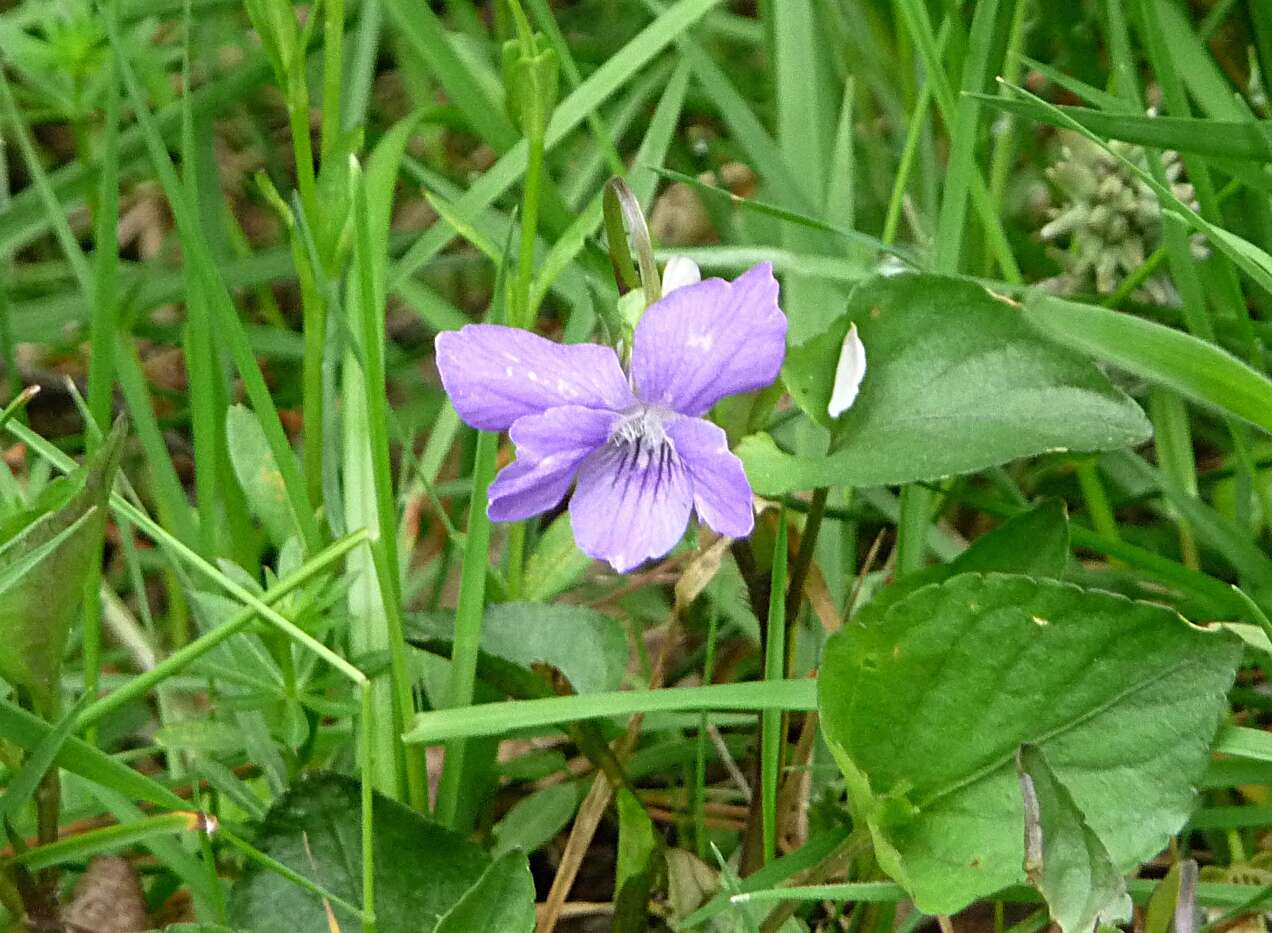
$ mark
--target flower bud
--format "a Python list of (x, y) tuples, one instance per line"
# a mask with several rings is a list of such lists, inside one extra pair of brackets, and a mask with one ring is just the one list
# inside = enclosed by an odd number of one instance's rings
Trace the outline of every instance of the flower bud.
[(546, 38), (540, 33), (530, 34), (505, 42), (502, 52), (502, 69), (508, 112), (513, 121), (527, 138), (537, 138), (545, 132), (549, 118), (556, 105), (558, 86), (558, 61), (555, 51), (548, 46)]

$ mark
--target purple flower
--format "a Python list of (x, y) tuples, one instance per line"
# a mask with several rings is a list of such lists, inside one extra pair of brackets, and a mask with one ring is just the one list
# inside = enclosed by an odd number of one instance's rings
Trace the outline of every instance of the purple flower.
[(757, 265), (732, 282), (710, 279), (676, 288), (647, 310), (634, 331), (630, 375), (625, 375), (612, 348), (593, 344), (559, 345), (527, 331), (494, 325), (472, 325), (437, 335), (436, 357), (443, 384), (462, 419), (479, 430), (508, 430), (518, 452), (515, 462), (503, 469), (490, 487), (488, 513), (494, 521), (519, 521), (554, 508), (577, 480), (569, 511), (575, 539), (582, 551), (624, 573), (671, 550), (684, 533), (692, 509), (716, 532), (729, 537), (746, 537), (753, 528), (752, 493), (741, 463), (729, 450), (725, 432), (703, 417), (720, 398), (770, 385), (779, 372), (785, 349), (786, 320), (778, 305), (778, 285), (768, 264)]

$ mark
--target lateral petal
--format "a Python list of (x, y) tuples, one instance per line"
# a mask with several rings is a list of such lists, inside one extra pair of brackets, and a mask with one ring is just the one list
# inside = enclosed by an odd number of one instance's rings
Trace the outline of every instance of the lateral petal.
[(483, 430), (507, 430), (518, 418), (566, 405), (613, 410), (629, 407), (634, 400), (613, 349), (593, 344), (560, 345), (525, 330), (498, 325), (476, 324), (439, 334), (435, 341), (437, 365), (446, 391), (462, 419), (471, 426)]

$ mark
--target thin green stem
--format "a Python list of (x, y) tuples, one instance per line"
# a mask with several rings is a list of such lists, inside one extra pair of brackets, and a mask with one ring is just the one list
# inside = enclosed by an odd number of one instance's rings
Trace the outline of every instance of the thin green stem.
[[(94, 220), (93, 303), (90, 334), (90, 359), (88, 383), (88, 408), (97, 431), (87, 431), (89, 451), (95, 450), (111, 421), (113, 402), (115, 340), (117, 327), (119, 253), (117, 232), (119, 207), (118, 149), (119, 145), (120, 101), (117, 71), (112, 62), (105, 92), (104, 135), (102, 142), (102, 170), (98, 185)], [(84, 584), (84, 609), (82, 643), (83, 682), (85, 695), (95, 696), (99, 688), (101, 644), (101, 594), (102, 554), (91, 562)], [(86, 741), (96, 744), (95, 730), (85, 734)]]
[(361, 698), (360, 720), (361, 730), (361, 837), (362, 867), (363, 933), (376, 933), (374, 850), (373, 809), (374, 804), (373, 785), (373, 759), (374, 707), (372, 700), (371, 683), (363, 683), (360, 690)]
[(303, 461), (306, 489), (310, 503), (315, 509), (323, 503), (322, 474), (324, 447), (323, 429), (324, 405), (323, 367), (327, 333), (327, 306), (323, 296), (315, 281), (315, 272), (300, 240), (300, 230), (293, 229), (290, 237), (301, 297), (303, 342), (302, 379)]
[(517, 270), (511, 307), (514, 312), (513, 326), (531, 327), (529, 298), (534, 270), (534, 257), (538, 218), (544, 175), (545, 149), (543, 132), (528, 138), (529, 150), (521, 213), (521, 228)]
[(902, 489), (900, 497), (900, 512), (897, 524), (897, 545), (896, 573), (898, 577), (921, 569), (926, 563), (928, 527), (930, 523), (934, 494), (932, 490), (918, 485), (909, 485)]
[[(18, 369), (15, 345), (13, 340), (10, 316), (12, 309), (9, 300), (7, 289), (0, 287), (0, 362), (4, 366), (10, 395), (15, 397), (21, 389), (21, 376)], [(0, 216), (8, 211), (12, 202), (8, 169), (8, 158), (5, 134), (0, 134)], [(7, 249), (0, 249), (0, 281), (8, 281), (10, 276), (10, 264), (12, 259)]]
[[(709, 721), (707, 713), (703, 712), (699, 717), (696, 740), (694, 778), (694, 816), (695, 838), (699, 858), (705, 859), (709, 856), (710, 840), (705, 829), (706, 776), (707, 746)], [(709, 685), (714, 681), (715, 665), (720, 613), (717, 601), (712, 598), (709, 612), (707, 637), (704, 654), (702, 684)]]
[(30, 870), (38, 870), (84, 858), (93, 854), (119, 848), (161, 835), (199, 831), (202, 825), (202, 814), (180, 811), (147, 817), (131, 822), (109, 826), (45, 844), (12, 856), (10, 863), (26, 865)]
[[(775, 707), (761, 711), (761, 750), (762, 863), (767, 864), (775, 859), (777, 846), (777, 805), (783, 749), (782, 725), (783, 712)], [(765, 680), (771, 682), (784, 680), (786, 624), (787, 542), (786, 513), (783, 507), (779, 510), (777, 534), (775, 538), (770, 583), (770, 597), (765, 635), (764, 670)]]
[[(186, 282), (186, 326), (184, 336), (185, 361), (188, 375), (195, 468), (195, 493), (199, 518), (198, 539), (202, 551), (208, 555), (220, 553), (218, 527), (219, 463), (224, 445), (225, 404), (218, 383), (220, 375), (210, 321), (209, 308), (196, 272), (187, 264), (183, 271)], [(199, 153), (195, 135), (191, 90), (192, 2), (185, 0), (183, 21), (181, 125), (182, 183), (187, 198), (193, 206), (199, 203)]]
[(923, 130), (927, 123), (932, 97), (931, 82), (923, 82), (908, 128), (887, 208), (881, 239), (885, 244), (893, 244), (897, 234), (907, 187), (916, 161)]
[(324, 167), (334, 156), (334, 152), (338, 149), (342, 132), (341, 117), (341, 101), (343, 90), (344, 0), (324, 0), (323, 71), (323, 86), (321, 128), (321, 154)]
[(1116, 518), (1111, 507), (1097, 463), (1092, 457), (1078, 463), (1075, 467), (1075, 473), (1084, 497), (1093, 527), (1101, 536), (1116, 541), (1121, 539)]
[[(819, 487), (814, 492), (809, 505), (798, 551), (790, 573), (790, 587), (785, 609), (788, 628), (794, 627), (803, 599), (803, 591), (812, 567), (816, 545), (826, 508), (829, 491), (828, 487)], [(788, 656), (793, 653), (793, 634), (788, 634)], [(792, 670), (789, 656), (784, 676), (790, 676)]]
[[(393, 719), (388, 725), (393, 735), (401, 735), (412, 706), (411, 677), (406, 650), (398, 551), (397, 547), (398, 519), (394, 495), (388, 429), (387, 382), (384, 357), (384, 307), (374, 280), (369, 214), (364, 184), (355, 185), (355, 221), (357, 230), (359, 290), (359, 324), (369, 448), (372, 469), (377, 528), (369, 543), (383, 607), (389, 655)], [(427, 780), (419, 755), (409, 754), (405, 762), (408, 800), (420, 810), (427, 809)]]
[[(483, 616), (491, 524), (486, 512), (487, 490), (494, 476), (499, 435), (483, 431), (478, 436), (458, 602), (456, 611), (450, 679), (446, 695), (448, 708), (468, 706), (472, 703)], [(466, 745), (462, 738), (447, 743), (444, 768), (437, 796), (436, 819), (453, 827), (459, 814)]]

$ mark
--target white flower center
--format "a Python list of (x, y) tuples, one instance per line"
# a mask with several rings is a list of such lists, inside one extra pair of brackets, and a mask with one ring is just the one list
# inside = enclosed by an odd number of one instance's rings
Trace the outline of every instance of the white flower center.
[(660, 475), (670, 465), (674, 451), (665, 426), (670, 413), (658, 407), (642, 405), (628, 411), (610, 435), (609, 442), (617, 448), (620, 454), (620, 469), (646, 470), (653, 464), (657, 463)]

